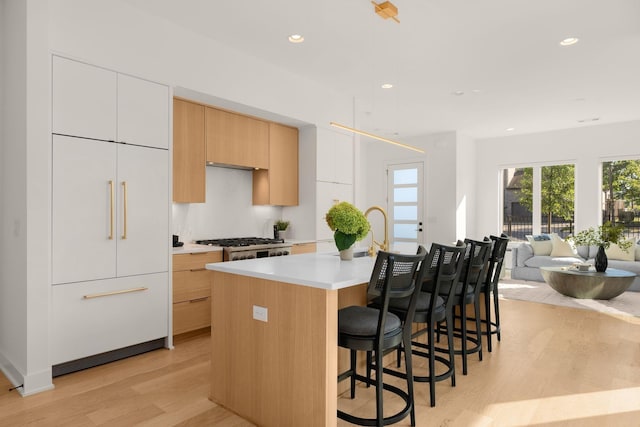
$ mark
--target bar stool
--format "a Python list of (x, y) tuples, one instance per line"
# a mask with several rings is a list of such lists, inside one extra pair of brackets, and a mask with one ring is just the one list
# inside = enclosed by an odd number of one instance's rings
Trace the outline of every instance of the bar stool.
[[(428, 375), (413, 375), (414, 381), (429, 383), (431, 407), (435, 406), (435, 383), (450, 378), (452, 386), (455, 386), (455, 370), (453, 332), (453, 298), (444, 298), (438, 295), (441, 287), (457, 283), (461, 272), (466, 244), (460, 240), (456, 246), (450, 246), (433, 243), (425, 261), (423, 285), (417, 301), (413, 323), (418, 324), (426, 324), (411, 335), (411, 345), (404, 345), (398, 348), (398, 368), (400, 364), (401, 352), (411, 353), (415, 356), (425, 357), (428, 361)], [(435, 347), (435, 336), (438, 325), (445, 320), (448, 345), (446, 349)], [(402, 315), (411, 307), (406, 299), (394, 300), (389, 303), (389, 310), (396, 315)], [(388, 368), (383, 368), (384, 373), (404, 378), (412, 374), (408, 368), (406, 373)], [(440, 374), (436, 374), (436, 363), (445, 367), (446, 371)], [(417, 338), (426, 334), (427, 343), (418, 342)], [(375, 365), (371, 365), (370, 369), (379, 370), (376, 366), (382, 366), (377, 360)], [(455, 290), (455, 286), (450, 286), (451, 294)], [(372, 304), (379, 305), (380, 301), (374, 300)], [(437, 353), (446, 353), (448, 357), (444, 357)]]
[[(499, 237), (491, 235), (490, 238), (493, 242), (493, 247), (487, 270), (486, 277), (481, 289), (481, 293), (484, 294), (485, 310), (485, 331), (483, 334), (487, 336), (487, 350), (492, 353), (492, 335), (495, 334), (499, 342), (501, 338), (500, 332), (501, 332), (499, 309), (499, 298), (498, 285), (502, 269), (504, 258), (509, 240), (509, 237), (503, 233)], [(493, 294), (493, 302), (495, 314), (495, 320), (491, 321), (491, 294)]]
[[(385, 350), (393, 349), (405, 343), (409, 345), (411, 338), (411, 326), (422, 279), (424, 261), (426, 254), (424, 247), (420, 246), (416, 255), (394, 254), (382, 251), (378, 253), (367, 291), (369, 298), (379, 298), (381, 302), (380, 308), (357, 306), (346, 307), (338, 311), (338, 346), (350, 349), (350, 369), (338, 376), (339, 382), (347, 378), (351, 379), (351, 398), (355, 398), (355, 385), (356, 379), (376, 387), (376, 418), (367, 418), (357, 417), (340, 410), (337, 413), (338, 417), (354, 424), (380, 426), (395, 423), (410, 415), (411, 425), (415, 426), (415, 416), (411, 351), (406, 351), (407, 381), (407, 391), (383, 382), (383, 375), (380, 371), (373, 380), (357, 373), (357, 351), (373, 352), (378, 366), (382, 366), (382, 360)], [(405, 401), (405, 407), (397, 413), (385, 418), (383, 414), (383, 390), (390, 391)], [(400, 298), (410, 299), (408, 311), (400, 316), (389, 312), (389, 303)]]

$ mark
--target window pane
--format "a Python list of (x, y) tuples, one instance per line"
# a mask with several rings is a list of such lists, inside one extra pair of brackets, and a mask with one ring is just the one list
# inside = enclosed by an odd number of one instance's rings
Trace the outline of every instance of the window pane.
[(396, 205), (394, 208), (394, 220), (412, 220), (417, 221), (417, 216), (418, 210), (417, 206), (400, 206)]
[(412, 224), (394, 224), (394, 237), (404, 239), (417, 239), (417, 228), (418, 228), (416, 223)]
[(394, 170), (394, 185), (411, 184), (417, 184), (417, 169), (413, 168), (412, 169)]
[(532, 195), (533, 183), (533, 168), (510, 168), (503, 170), (503, 199), (504, 203), (503, 210), (503, 232), (509, 236), (512, 241), (526, 241), (525, 235), (529, 235), (533, 234)]
[(417, 191), (417, 187), (407, 187), (403, 188), (394, 188), (394, 203), (411, 202), (417, 202), (417, 198), (418, 194)]
[(603, 204), (602, 209), (602, 219), (603, 223), (609, 221), (615, 224), (624, 226), (624, 235), (638, 240), (640, 237), (640, 160), (618, 160), (620, 161), (602, 162), (602, 200)]

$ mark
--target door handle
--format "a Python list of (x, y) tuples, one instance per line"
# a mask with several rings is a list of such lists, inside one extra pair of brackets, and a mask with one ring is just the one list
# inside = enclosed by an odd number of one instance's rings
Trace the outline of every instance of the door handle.
[(110, 200), (110, 231), (108, 237), (109, 240), (113, 240), (114, 218), (114, 188), (113, 181), (109, 179), (108, 184), (109, 182)]
[(122, 238), (123, 240), (127, 238), (127, 185), (126, 181), (122, 182), (123, 192), (123, 231)]

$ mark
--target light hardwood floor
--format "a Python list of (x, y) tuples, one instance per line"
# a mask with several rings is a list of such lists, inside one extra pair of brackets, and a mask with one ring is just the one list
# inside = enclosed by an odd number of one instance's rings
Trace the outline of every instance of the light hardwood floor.
[[(417, 384), (417, 426), (636, 426), (640, 425), (640, 318), (614, 317), (585, 310), (565, 308), (528, 302), (503, 300), (501, 306), (503, 325), (502, 341), (480, 362), (475, 354), (470, 357), (469, 376), (457, 375), (457, 386), (453, 389), (448, 381), (437, 383), (437, 407), (429, 407), (427, 384)], [(175, 351), (160, 350), (54, 379), (55, 390), (24, 398), (14, 391), (8, 392), (9, 382), (0, 374), (0, 426), (89, 426), (100, 425), (127, 426), (138, 425), (161, 426), (244, 426), (252, 425), (208, 400), (208, 384), (209, 336), (201, 334), (177, 339)], [(339, 408), (361, 414), (372, 414), (374, 406), (373, 390), (359, 387), (356, 399), (339, 398)], [(388, 398), (388, 410), (394, 410), (394, 399)], [(396, 425), (410, 425), (408, 419)], [(337, 425), (350, 425), (339, 420)]]

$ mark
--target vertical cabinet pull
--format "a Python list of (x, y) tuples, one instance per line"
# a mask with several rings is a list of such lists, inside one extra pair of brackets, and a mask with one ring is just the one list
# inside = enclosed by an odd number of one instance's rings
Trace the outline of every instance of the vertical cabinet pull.
[(127, 185), (126, 181), (122, 181), (123, 193), (123, 217), (124, 215), (123, 222), (123, 231), (122, 238), (123, 240), (127, 238)]
[(114, 188), (113, 181), (109, 179), (110, 197), (110, 229), (108, 237), (109, 241), (113, 239), (114, 223)]

